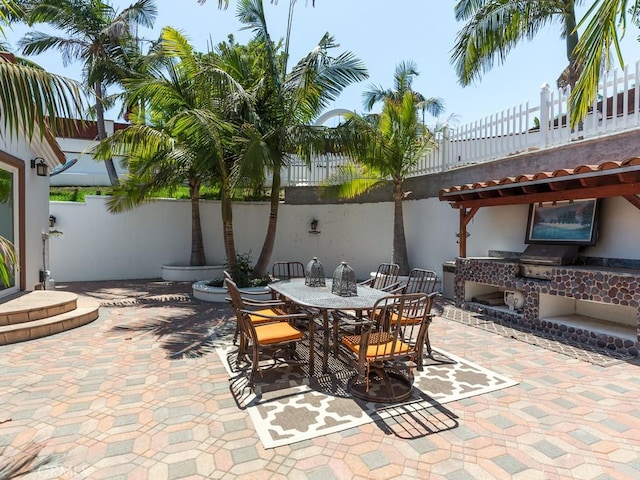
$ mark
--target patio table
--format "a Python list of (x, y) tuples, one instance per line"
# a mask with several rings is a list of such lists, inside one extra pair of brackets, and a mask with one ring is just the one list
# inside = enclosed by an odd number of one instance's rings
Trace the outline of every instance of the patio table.
[[(326, 287), (312, 287), (305, 285), (305, 278), (293, 278), (286, 280), (282, 280), (269, 284), (269, 288), (296, 304), (303, 307), (317, 309), (322, 313), (324, 334), (323, 341), (322, 373), (326, 373), (328, 369), (329, 341), (329, 312), (342, 310), (357, 311), (367, 310), (372, 308), (378, 300), (390, 294), (386, 292), (358, 284), (357, 296), (344, 297), (331, 293), (332, 279), (326, 279)], [(313, 373), (313, 339), (311, 339), (310, 354), (310, 368)]]

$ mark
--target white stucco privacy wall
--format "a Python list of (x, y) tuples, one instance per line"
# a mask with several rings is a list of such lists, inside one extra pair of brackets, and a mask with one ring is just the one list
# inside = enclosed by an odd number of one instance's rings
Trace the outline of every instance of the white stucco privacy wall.
[[(162, 264), (188, 264), (190, 251), (190, 205), (188, 201), (161, 200), (124, 214), (113, 215), (105, 212), (105, 197), (87, 197), (86, 204), (51, 202), (50, 211), (58, 220), (56, 228), (64, 232), (63, 238), (50, 240), (51, 257), (50, 269), (56, 281), (77, 281), (160, 277)], [(373, 204), (325, 205), (300, 206), (283, 204), (280, 208), (277, 236), (272, 260), (298, 260), (305, 263), (314, 256), (318, 256), (329, 276), (340, 261), (345, 260), (355, 269), (358, 278), (365, 278), (379, 263), (391, 260), (393, 207), (391, 203)], [(446, 203), (432, 199), (405, 202), (405, 222), (410, 265), (414, 267), (430, 268), (441, 274), (442, 262), (455, 258), (458, 253), (457, 233), (459, 214)], [(468, 226), (468, 256), (486, 256), (489, 250), (522, 252), (526, 246), (524, 242), (528, 211), (527, 205), (481, 208)], [(640, 211), (624, 199), (614, 198), (603, 201), (601, 229), (598, 245), (584, 250), (585, 255), (617, 258), (640, 259), (637, 239), (640, 235)], [(236, 203), (233, 210), (236, 248), (239, 253), (251, 252), (253, 261), (257, 260), (266, 230), (269, 208), (267, 203)], [(202, 220), (208, 264), (222, 264), (224, 260), (219, 202), (202, 202)], [(319, 235), (309, 234), (309, 224), (315, 217), (319, 222)]]

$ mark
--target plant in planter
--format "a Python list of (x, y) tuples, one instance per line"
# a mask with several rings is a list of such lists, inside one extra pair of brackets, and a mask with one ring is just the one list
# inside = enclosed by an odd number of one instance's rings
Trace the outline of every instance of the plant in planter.
[(272, 279), (267, 275), (255, 278), (251, 276), (254, 269), (251, 259), (251, 252), (242, 254), (236, 254), (236, 261), (234, 266), (230, 269), (230, 273), (235, 283), (241, 288), (259, 287), (266, 286)]
[[(241, 288), (263, 287), (269, 284), (271, 280), (271, 277), (267, 275), (257, 278), (252, 278), (253, 266), (251, 260), (251, 253), (250, 253), (238, 254), (237, 253), (235, 266), (231, 268), (229, 272), (231, 275), (235, 283)], [(224, 287), (224, 278), (220, 277), (205, 282), (205, 285), (212, 287)]]
[[(263, 294), (265, 299), (270, 299), (271, 295), (270, 291), (264, 287), (271, 281), (271, 277), (267, 276), (258, 278), (252, 278), (253, 267), (250, 252), (243, 254), (236, 254), (236, 259), (235, 266), (227, 269), (234, 280), (241, 289), (252, 289), (259, 294)], [(198, 281), (193, 284), (193, 293), (195, 298), (206, 301), (215, 302), (225, 302), (228, 295), (225, 287), (223, 278), (216, 278), (208, 281)]]

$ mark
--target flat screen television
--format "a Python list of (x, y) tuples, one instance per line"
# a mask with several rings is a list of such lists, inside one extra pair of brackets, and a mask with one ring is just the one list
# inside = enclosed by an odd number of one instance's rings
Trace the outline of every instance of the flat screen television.
[(530, 205), (525, 244), (561, 244), (586, 246), (596, 244), (598, 232), (600, 201), (596, 199), (583, 199), (579, 200), (534, 203)]

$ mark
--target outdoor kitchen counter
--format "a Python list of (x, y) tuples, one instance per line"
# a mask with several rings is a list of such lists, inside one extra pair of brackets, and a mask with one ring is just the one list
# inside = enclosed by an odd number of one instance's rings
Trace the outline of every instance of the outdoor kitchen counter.
[[(516, 259), (484, 258), (458, 258), (456, 263), (455, 280), (455, 302), (457, 307), (473, 310), (480, 310), (499, 319), (522, 324), (530, 328), (558, 333), (579, 330), (576, 339), (586, 338), (588, 342), (616, 350), (637, 351), (639, 346), (638, 328), (640, 324), (640, 269), (593, 265), (546, 265), (546, 278), (528, 278), (521, 275), (522, 263)], [(514, 290), (524, 294), (524, 305), (520, 310), (511, 311), (503, 307), (479, 306), (472, 301), (476, 297), (506, 290)]]

